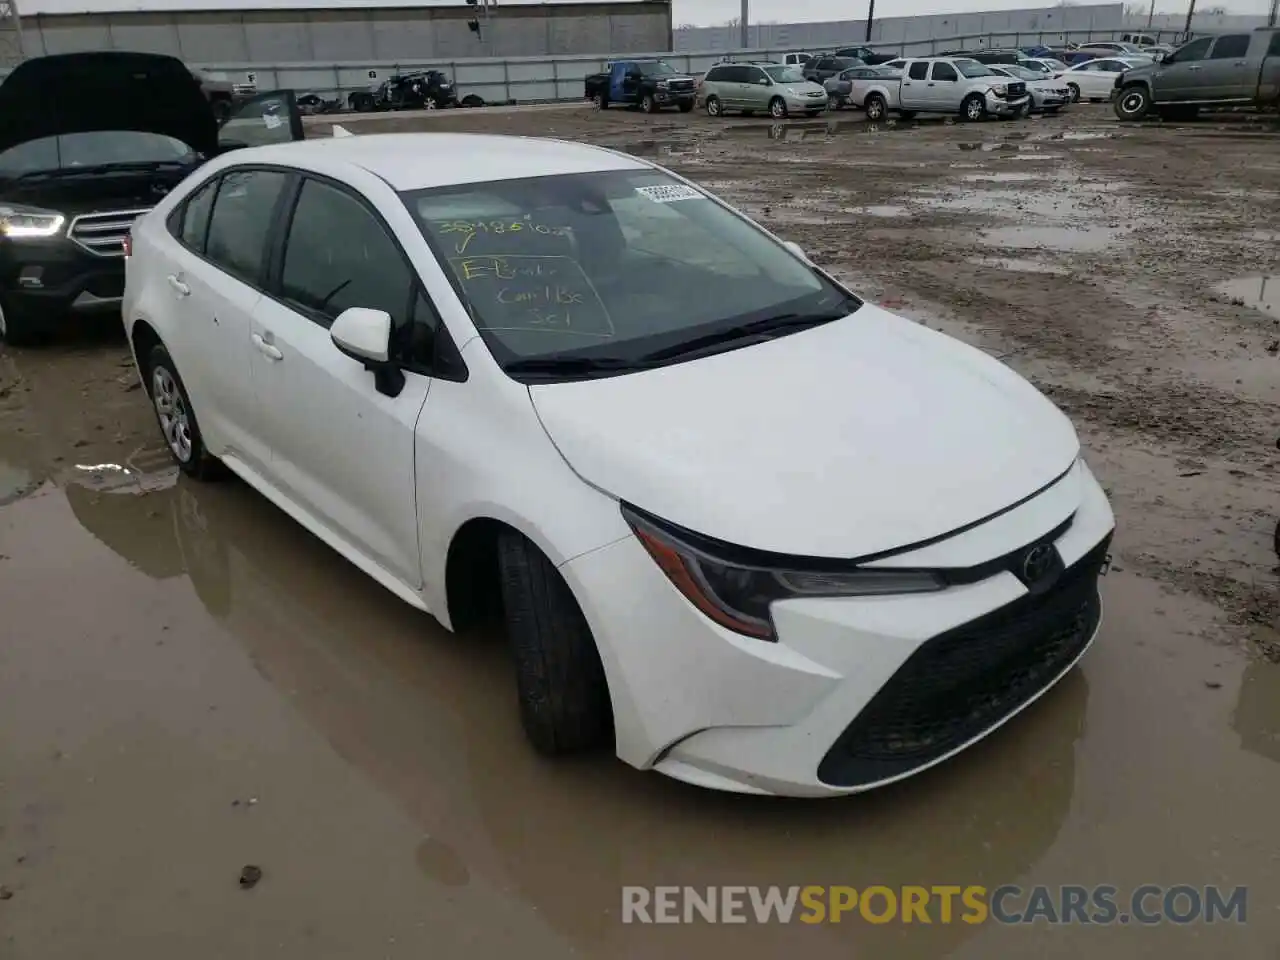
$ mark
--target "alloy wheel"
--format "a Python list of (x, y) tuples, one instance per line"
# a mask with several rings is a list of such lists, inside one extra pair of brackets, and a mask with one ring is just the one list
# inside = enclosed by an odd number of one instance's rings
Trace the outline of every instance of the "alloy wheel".
[(152, 374), (153, 402), (165, 440), (174, 456), (182, 463), (188, 463), (191, 459), (193, 450), (190, 417), (186, 401), (172, 374), (165, 367), (157, 367)]

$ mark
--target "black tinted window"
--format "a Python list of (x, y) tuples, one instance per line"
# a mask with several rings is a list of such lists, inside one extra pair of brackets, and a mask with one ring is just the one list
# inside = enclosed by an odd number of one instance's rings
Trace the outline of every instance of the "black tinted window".
[(194, 192), (187, 200), (184, 206), (179, 239), (187, 247), (199, 253), (204, 254), (209, 222), (217, 187), (217, 180), (215, 179)]
[(950, 64), (938, 62), (934, 64), (932, 70), (932, 79), (936, 81), (955, 81), (959, 78), (956, 71)]
[(750, 69), (743, 67), (733, 67), (729, 69), (726, 79), (735, 82), (748, 82), (750, 79)]
[(1208, 51), (1213, 38), (1201, 38), (1179, 49), (1173, 56), (1173, 61), (1178, 63), (1196, 61), (1203, 59)]
[(720, 81), (725, 79), (724, 74), (727, 72), (724, 68), (714, 67), (705, 76), (704, 80), (710, 82)]
[(1250, 37), (1247, 33), (1243, 35), (1230, 35), (1219, 37), (1213, 47), (1210, 59), (1238, 59), (1247, 56), (1250, 44)]
[(281, 294), (327, 328), (348, 307), (362, 307), (384, 311), (392, 317), (395, 352), (399, 359), (427, 368), (430, 364), (437, 322), (431, 306), (416, 293), (417, 279), (390, 233), (365, 205), (348, 193), (312, 179), (305, 181), (294, 213), (284, 253), (281, 278)]
[(915, 62), (910, 65), (908, 73), (909, 78), (915, 80), (921, 80), (926, 79), (929, 65), (925, 62)]
[(254, 285), (260, 284), (266, 252), (267, 235), (274, 221), (275, 210), (286, 180), (284, 173), (259, 170), (230, 170), (223, 175), (210, 218), (205, 255), (228, 273)]
[(1276, 32), (1272, 37), (1268, 52), (1268, 56), (1280, 56), (1280, 32)]

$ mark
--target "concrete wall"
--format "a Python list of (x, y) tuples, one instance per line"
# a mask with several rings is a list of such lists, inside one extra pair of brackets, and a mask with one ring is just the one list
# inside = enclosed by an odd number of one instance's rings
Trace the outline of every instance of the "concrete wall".
[[(484, 57), (520, 57), (607, 52), (630, 53), (669, 49), (671, 24), (669, 2), (627, 2), (504, 7), (485, 20), (479, 8), (462, 5), (423, 8), (283, 10), (279, 11), (124, 13), (73, 15), (41, 15), (23, 18), (23, 45), (27, 56), (88, 50), (123, 49), (173, 54), (192, 64), (255, 64), (267, 67), (285, 63), (399, 62)], [(482, 32), (479, 38), (466, 27), (472, 16), (482, 19)]]

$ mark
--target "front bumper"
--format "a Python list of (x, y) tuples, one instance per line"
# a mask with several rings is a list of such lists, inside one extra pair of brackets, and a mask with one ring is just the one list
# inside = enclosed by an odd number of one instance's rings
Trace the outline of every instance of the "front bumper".
[(666, 89), (659, 89), (654, 92), (655, 101), (661, 105), (677, 105), (683, 103), (694, 103), (697, 95), (696, 88), (670, 90)]
[(798, 112), (826, 110), (830, 96), (822, 96), (820, 97), (806, 97), (786, 98), (785, 102), (789, 112)]
[(1027, 94), (1019, 98), (1005, 99), (989, 93), (986, 97), (987, 112), (996, 116), (1008, 116), (1015, 115), (1029, 108), (1032, 102), (1031, 96)]
[(566, 564), (562, 569), (599, 643), (613, 701), (618, 755), (625, 761), (703, 787), (740, 792), (795, 796), (829, 796), (869, 790), (936, 765), (1002, 725), (1053, 686), (1088, 649), (1100, 619), (1095, 583), (1115, 521), (1110, 506), (1092, 473), (1081, 463), (1052, 488), (997, 519), (892, 562), (906, 566), (973, 566), (1059, 531), (1053, 541), (1065, 570), (1048, 590), (1034, 591), (1005, 569), (935, 594), (895, 597), (790, 600), (773, 605), (779, 643), (761, 642), (721, 629), (697, 612), (671, 585), (639, 543), (631, 536)]
[(102, 256), (91, 253), (63, 236), (46, 240), (7, 242), (0, 258), (0, 288), (11, 310), (22, 315), (26, 326), (37, 329), (53, 329), (71, 313), (118, 312), (123, 294), (125, 275), (125, 260), (119, 256)]

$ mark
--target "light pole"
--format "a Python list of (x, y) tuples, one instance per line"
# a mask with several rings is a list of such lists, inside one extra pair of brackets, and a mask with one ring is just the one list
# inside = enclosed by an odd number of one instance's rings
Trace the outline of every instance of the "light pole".
[(21, 19), (17, 0), (0, 0), (0, 44), (4, 43), (3, 33), (11, 31), (15, 48), (12, 52), (0, 50), (0, 65), (9, 60), (14, 64), (21, 63), (25, 58)]
[(1273, 0), (1271, 7), (1268, 24), (1269, 27), (1275, 27), (1280, 16), (1280, 0)]
[(867, 20), (866, 35), (865, 42), (870, 43), (872, 39), (875, 8), (875, 0), (870, 0)]
[(740, 19), (740, 48), (746, 50), (750, 45), (749, 36), (749, 0), (741, 0)]
[(1155, 6), (1155, 0), (1151, 0), (1148, 21), (1146, 27), (1148, 32), (1151, 30), (1154, 18)]
[(1196, 0), (1190, 0), (1185, 26), (1183, 40), (1185, 42), (1189, 40), (1191, 36), (1191, 28), (1196, 4)]

